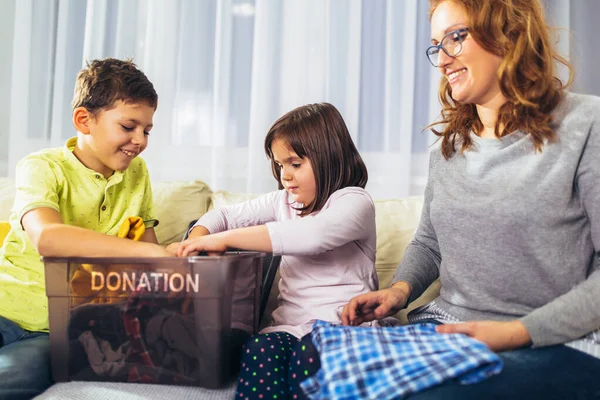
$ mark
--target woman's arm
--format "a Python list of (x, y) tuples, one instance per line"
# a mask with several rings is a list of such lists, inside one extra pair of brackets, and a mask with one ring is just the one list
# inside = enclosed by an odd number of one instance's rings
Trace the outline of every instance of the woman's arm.
[[(600, 149), (600, 119), (597, 111), (600, 107), (600, 100), (593, 98), (587, 110), (579, 114), (593, 119), (593, 122), (588, 121), (587, 136), (580, 156), (573, 188), (589, 221), (590, 231), (594, 254), (593, 265), (581, 265), (581, 268), (586, 270), (587, 278), (567, 292), (517, 320), (506, 322), (480, 321), (441, 328), (445, 332), (464, 332), (484, 342), (494, 349), (508, 349), (522, 346), (531, 343), (536, 347), (546, 346), (565, 343), (579, 338), (600, 328), (600, 164), (597, 160)], [(580, 133), (585, 131), (582, 125), (586, 123), (579, 118), (578, 127), (572, 131)], [(568, 134), (573, 133), (569, 129)]]
[(587, 279), (574, 287), (568, 292), (520, 319), (530, 333), (534, 346), (544, 346), (567, 342), (578, 338), (600, 328), (600, 164), (597, 159), (600, 152), (600, 118), (598, 112), (600, 108), (600, 99), (594, 98), (587, 105), (587, 111), (581, 111), (581, 115), (585, 116), (593, 121), (578, 121), (578, 129), (583, 130), (581, 125), (585, 123), (588, 127), (587, 136), (578, 164), (573, 190), (577, 194), (589, 224), (594, 256), (593, 266), (581, 265), (581, 269), (586, 269)]
[(374, 320), (378, 320), (395, 314), (405, 307), (410, 296), (411, 289), (408, 283), (403, 281), (394, 283), (390, 288), (383, 289), (362, 294), (351, 299), (349, 303), (345, 305), (340, 316), (343, 325), (357, 325)]
[(402, 260), (394, 274), (392, 281), (393, 285), (398, 282), (406, 282), (411, 288), (409, 297), (403, 307), (415, 300), (438, 278), (441, 261), (441, 253), (437, 236), (430, 217), (430, 205), (433, 199), (433, 181), (432, 176), (437, 173), (437, 169), (441, 155), (439, 148), (434, 148), (430, 154), (429, 177), (425, 190), (423, 207), (419, 224), (412, 240), (407, 247), (403, 255)]

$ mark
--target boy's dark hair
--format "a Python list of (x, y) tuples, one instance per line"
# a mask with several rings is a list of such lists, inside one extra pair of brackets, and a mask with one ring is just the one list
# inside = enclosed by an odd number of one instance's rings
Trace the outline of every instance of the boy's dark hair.
[(282, 139), (300, 158), (307, 158), (311, 163), (315, 177), (317, 192), (314, 200), (310, 203), (299, 209), (300, 215), (304, 216), (321, 209), (332, 194), (339, 189), (351, 186), (365, 187), (368, 179), (367, 169), (352, 140), (342, 116), (334, 106), (328, 103), (306, 105), (295, 109), (287, 113), (277, 120), (270, 129), (265, 139), (265, 152), (271, 161), (272, 171), (280, 189), (284, 188), (281, 182), (280, 170), (275, 162), (271, 148), (275, 139)]
[(140, 103), (145, 102), (156, 110), (158, 97), (153, 85), (143, 72), (139, 70), (132, 60), (122, 60), (110, 58), (100, 60), (94, 60), (90, 62), (78, 73), (72, 103), (73, 110), (79, 107), (84, 107), (94, 115), (103, 110), (112, 108), (117, 101)]

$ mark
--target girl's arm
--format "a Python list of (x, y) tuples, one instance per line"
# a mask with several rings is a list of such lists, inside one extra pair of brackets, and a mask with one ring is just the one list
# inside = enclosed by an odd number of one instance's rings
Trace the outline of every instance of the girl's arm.
[(305, 217), (274, 222), (266, 224), (271, 238), (273, 253), (277, 255), (314, 255), (335, 249), (351, 242), (360, 241), (367, 245), (371, 246), (374, 254), (376, 240), (374, 203), (369, 195), (363, 188), (349, 187), (337, 191), (331, 195), (323, 209), (316, 214)]
[[(308, 255), (319, 254), (339, 247), (347, 243), (363, 239), (375, 234), (375, 214), (373, 202), (367, 192), (362, 189), (352, 188), (347, 188), (338, 191), (331, 196), (325, 207), (317, 215), (272, 222), (263, 225), (233, 229), (215, 234), (187, 240), (182, 242), (177, 255), (186, 256), (195, 251), (222, 252), (229, 248), (235, 248), (273, 253), (277, 255)], [(376, 243), (373, 239), (373, 248)]]
[[(180, 247), (189, 240), (195, 238), (197, 238), (211, 234), (204, 226), (198, 225), (194, 225), (190, 230), (186, 241), (180, 242), (175, 242), (170, 244), (166, 247), (166, 251), (173, 256), (183, 256), (183, 252)], [(186, 256), (190, 255), (190, 254), (196, 250), (186, 251)]]
[(209, 235), (199, 236), (193, 237), (181, 243), (178, 247), (177, 256), (184, 257), (198, 251), (205, 251), (209, 253), (220, 253), (224, 252), (229, 248), (235, 248), (243, 250), (250, 250), (271, 253), (272, 249), (271, 241), (267, 227), (264, 225), (241, 228)]
[(113, 257), (157, 257), (168, 256), (167, 252), (159, 245), (144, 239), (156, 241), (154, 230), (150, 229), (148, 236), (144, 235), (143, 241), (139, 242), (103, 234), (91, 230), (64, 224), (60, 215), (57, 211), (50, 208), (40, 207), (29, 211), (22, 217), (21, 224), (40, 255), (48, 257), (105, 257), (109, 255)]
[[(285, 204), (287, 200), (287, 192), (280, 190), (263, 195), (251, 200), (238, 204), (218, 208), (205, 213), (196, 223), (190, 233), (190, 237), (204, 234), (205, 233), (216, 233), (239, 228), (251, 226), (262, 225), (266, 223), (277, 219), (277, 205)], [(203, 227), (207, 230), (197, 231), (198, 226)]]
[[(231, 233), (241, 228), (259, 226), (277, 219), (277, 205), (285, 205), (287, 201), (287, 192), (280, 190), (256, 198), (245, 202), (212, 210), (203, 215), (190, 230), (187, 240), (179, 243), (174, 243), (168, 246), (167, 250), (170, 254), (180, 256), (187, 256), (200, 251), (206, 251), (210, 253), (224, 252), (228, 248), (236, 248), (246, 250), (267, 251), (262, 249), (266, 246), (270, 248), (270, 241), (267, 234), (268, 244), (263, 236), (252, 238), (249, 244), (245, 239), (246, 234), (252, 236), (247, 230), (241, 229), (242, 233), (233, 233), (233, 239)], [(209, 235), (211, 239), (193, 240)], [(228, 236), (215, 234), (229, 232)]]
[(190, 232), (188, 236), (188, 240), (195, 237), (199, 237), (209, 235), (210, 233), (207, 228), (201, 225), (194, 225), (196, 226), (192, 227)]

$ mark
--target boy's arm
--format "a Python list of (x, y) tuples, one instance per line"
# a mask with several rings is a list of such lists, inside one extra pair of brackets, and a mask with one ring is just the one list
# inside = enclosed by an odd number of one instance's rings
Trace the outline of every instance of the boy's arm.
[(158, 244), (159, 244), (158, 241), (154, 228), (146, 228), (144, 233), (141, 239), (141, 241), (149, 243)]
[[(103, 234), (91, 230), (64, 224), (60, 215), (57, 211), (46, 207), (40, 207), (27, 212), (21, 220), (22, 225), (40, 255), (45, 256), (75, 257), (79, 256), (94, 257), (104, 257), (108, 256), (115, 257), (155, 257), (168, 256), (167, 252), (160, 245), (145, 241), (139, 242)], [(157, 240), (153, 232), (149, 234), (148, 239), (152, 236)]]

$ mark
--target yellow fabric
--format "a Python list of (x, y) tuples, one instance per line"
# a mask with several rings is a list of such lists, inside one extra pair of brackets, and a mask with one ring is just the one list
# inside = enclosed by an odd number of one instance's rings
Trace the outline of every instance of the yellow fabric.
[(145, 162), (139, 156), (133, 159), (128, 169), (122, 172), (117, 171), (108, 179), (81, 164), (72, 151), (78, 138), (70, 138), (64, 147), (44, 150), (27, 156), (17, 164), (15, 181), (16, 195), (9, 221), (11, 228), (0, 251), (0, 315), (13, 321), (25, 329), (33, 331), (48, 331), (48, 314), (45, 287), (44, 267), (37, 252), (20, 223), (25, 213), (36, 208), (47, 207), (59, 212), (65, 224), (74, 225), (110, 235), (117, 235), (123, 221), (130, 216), (138, 216), (143, 220), (146, 228), (155, 226), (157, 222), (153, 206), (151, 186)]
[(2, 244), (5, 238), (10, 230), (10, 226), (9, 222), (5, 221), (0, 221), (0, 245)]
[(10, 216), (10, 209), (14, 201), (15, 193), (14, 180), (10, 178), (4, 177), (0, 177), (0, 221), (8, 221)]
[(117, 237), (131, 239), (135, 241), (140, 241), (145, 233), (145, 227), (143, 219), (136, 216), (127, 218), (122, 224), (117, 234)]
[[(101, 272), (105, 275), (112, 271), (107, 265), (100, 265), (82, 264), (80, 268), (74, 272), (71, 280), (72, 300), (72, 306), (87, 303), (94, 303), (98, 304), (105, 303), (113, 303), (118, 302), (127, 297), (126, 293), (111, 291), (106, 288), (99, 290), (92, 290), (92, 271)], [(139, 217), (129, 217), (122, 223), (117, 235), (118, 237), (131, 239), (137, 241), (141, 240), (145, 232), (145, 228), (143, 219)]]

